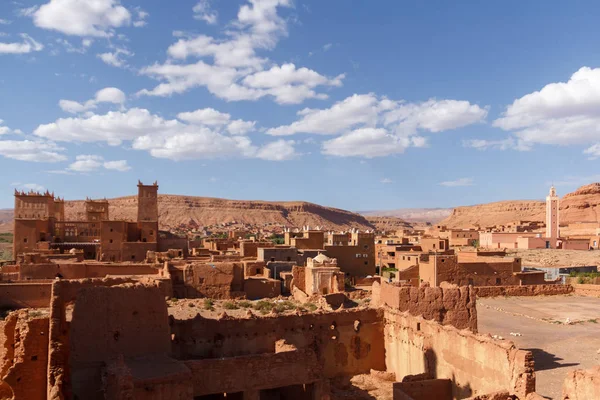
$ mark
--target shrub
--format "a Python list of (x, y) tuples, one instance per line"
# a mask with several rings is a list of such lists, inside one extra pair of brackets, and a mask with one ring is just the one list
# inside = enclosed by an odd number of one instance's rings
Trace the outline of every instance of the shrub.
[(204, 308), (207, 310), (214, 311), (214, 304), (213, 300), (209, 298), (205, 298), (204, 301)]
[(245, 300), (241, 301), (240, 301), (237, 303), (239, 307), (244, 308), (252, 308), (252, 302)]
[(228, 310), (234, 310), (239, 309), (239, 306), (235, 302), (227, 301), (223, 303), (223, 307)]

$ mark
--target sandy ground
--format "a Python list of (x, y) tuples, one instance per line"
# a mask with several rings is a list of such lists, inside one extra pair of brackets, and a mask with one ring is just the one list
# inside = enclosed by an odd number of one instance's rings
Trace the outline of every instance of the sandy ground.
[(510, 249), (508, 256), (522, 257), (522, 266), (545, 266), (543, 267), (554, 266), (558, 267), (567, 266), (577, 266), (600, 265), (600, 251), (596, 250), (592, 251), (578, 250), (541, 249), (537, 250), (514, 250)]
[[(558, 296), (519, 297), (478, 299), (478, 324), (479, 332), (502, 336), (505, 340), (512, 340), (519, 348), (532, 351), (535, 361), (537, 393), (550, 399), (559, 399), (567, 371), (574, 369), (585, 369), (600, 364), (600, 298), (569, 296)], [(514, 337), (510, 332), (522, 334)]]

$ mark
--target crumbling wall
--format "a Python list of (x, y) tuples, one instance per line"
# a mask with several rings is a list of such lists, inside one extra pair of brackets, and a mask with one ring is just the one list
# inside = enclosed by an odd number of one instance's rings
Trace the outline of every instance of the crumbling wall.
[(298, 266), (294, 266), (292, 269), (292, 274), (293, 278), (292, 285), (304, 292), (306, 292), (305, 277), (305, 271), (306, 273), (305, 267)]
[(155, 266), (148, 264), (126, 264), (74, 263), (60, 262), (62, 263), (36, 264), (23, 264), (19, 266), (19, 280), (38, 279), (54, 279), (58, 274), (65, 279), (70, 279), (101, 278), (110, 275), (149, 275), (158, 274), (160, 267)]
[(424, 319), (433, 320), (444, 325), (451, 325), (461, 329), (467, 328), (474, 332), (477, 332), (477, 321), (476, 300), (472, 287), (451, 288), (429, 287), (420, 288), (409, 286), (400, 286), (386, 282), (378, 283), (373, 283), (374, 293), (378, 298), (377, 305), (387, 306), (395, 310), (408, 312), (412, 315), (417, 316), (421, 315)]
[(45, 283), (14, 283), (0, 284), (0, 308), (7, 309), (32, 308), (45, 308), (49, 306), (50, 302), (51, 287), (52, 283), (50, 281)]
[(260, 278), (256, 278), (252, 277), (244, 280), (244, 291), (246, 295), (246, 298), (253, 300), (265, 298), (271, 298), (276, 297), (281, 295), (281, 291), (282, 281), (274, 279)]
[(452, 326), (440, 324), (394, 310), (388, 309), (385, 313), (384, 339), (386, 348), (386, 364), (388, 372), (395, 372), (397, 381), (408, 375), (425, 374), (434, 379), (448, 379), (452, 380), (454, 398), (463, 398), (502, 390), (506, 390), (522, 399), (535, 390), (535, 376), (533, 370), (533, 358), (531, 352), (517, 349), (512, 342), (496, 341), (488, 336), (475, 334), (467, 330), (459, 330)]
[(588, 370), (575, 370), (569, 371), (563, 385), (563, 393), (561, 399), (566, 400), (577, 400), (600, 399), (600, 366), (597, 366)]
[(226, 299), (234, 297), (235, 292), (240, 293), (243, 291), (243, 285), (244, 267), (242, 263), (230, 263), (226, 262), (218, 263), (194, 263), (184, 267), (185, 298), (190, 298), (207, 297), (217, 299)]
[(39, 315), (35, 310), (21, 310), (11, 313), (6, 319), (4, 332), (5, 340), (3, 344), (5, 351), (0, 374), (2, 381), (0, 388), (0, 397), (16, 400), (41, 400), (46, 399), (46, 377), (48, 357), (48, 338), (49, 318)]
[(278, 341), (283, 340), (300, 350), (313, 349), (317, 355), (325, 377), (346, 376), (369, 372), (370, 369), (385, 370), (382, 318), (381, 311), (373, 309), (340, 311), (335, 313), (256, 317), (245, 319), (224, 318), (219, 320), (203, 318), (199, 315), (193, 319), (185, 320), (171, 319), (172, 347), (174, 357), (182, 360), (201, 359), (214, 359), (274, 353)]
[(512, 286), (486, 286), (474, 287), (473, 290), (477, 297), (481, 297), (514, 296), (527, 296), (550, 295), (559, 295), (572, 293), (574, 289), (572, 285), (549, 284), (547, 285), (534, 285)]

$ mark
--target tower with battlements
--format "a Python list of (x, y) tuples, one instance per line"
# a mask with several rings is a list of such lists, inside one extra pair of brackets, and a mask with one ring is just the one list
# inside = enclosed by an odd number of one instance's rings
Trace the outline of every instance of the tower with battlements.
[(556, 190), (554, 186), (551, 186), (549, 194), (546, 198), (546, 237), (550, 242), (550, 247), (556, 247), (556, 242), (559, 237), (559, 198), (556, 194)]

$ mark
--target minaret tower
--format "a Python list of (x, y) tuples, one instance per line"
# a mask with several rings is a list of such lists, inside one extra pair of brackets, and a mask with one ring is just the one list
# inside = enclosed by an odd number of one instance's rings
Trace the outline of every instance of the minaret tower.
[(550, 239), (552, 249), (556, 246), (556, 241), (559, 236), (559, 198), (556, 194), (556, 190), (554, 186), (551, 186), (549, 194), (546, 198), (546, 237)]

